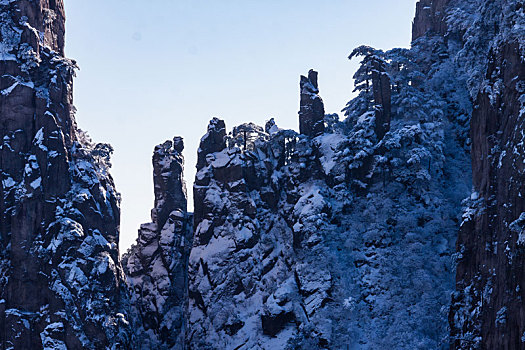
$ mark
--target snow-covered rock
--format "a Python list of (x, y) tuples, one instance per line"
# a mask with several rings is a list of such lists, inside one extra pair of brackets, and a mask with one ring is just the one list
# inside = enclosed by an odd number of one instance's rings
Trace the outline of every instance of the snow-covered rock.
[(187, 267), (189, 252), (192, 245), (192, 215), (187, 213), (186, 186), (182, 176), (184, 163), (182, 152), (184, 147), (181, 137), (175, 138), (155, 147), (152, 161), (153, 165), (155, 204), (151, 214), (152, 222), (142, 225), (139, 230), (137, 241), (123, 257), (123, 265), (131, 292), (131, 299), (136, 338), (134, 349), (183, 349), (186, 320), (187, 290)]
[(63, 1), (11, 0), (0, 2), (0, 91), (0, 140), (1, 178), (0, 193), (0, 341), (2, 349), (107, 349), (130, 348), (132, 336), (127, 314), (128, 299), (125, 278), (121, 269), (118, 249), (120, 210), (120, 197), (109, 174), (111, 145), (95, 144), (76, 125), (72, 100), (72, 81), (76, 67), (75, 62), (64, 57), (64, 10)]
[(345, 119), (326, 113), (319, 92), (317, 72), (312, 70), (300, 79), (300, 133), (279, 128), (272, 117), (263, 127), (248, 122), (227, 131), (224, 121), (213, 117), (199, 146), (194, 191), (194, 214), (188, 212), (183, 170), (183, 142), (179, 136), (156, 147), (153, 156), (155, 202), (150, 221), (140, 227), (136, 244), (123, 256), (124, 271), (118, 255), (120, 197), (109, 174), (111, 145), (93, 143), (75, 124), (71, 87), (76, 62), (64, 58), (64, 14), (62, 1), (0, 0), (0, 122), (0, 178), (0, 342), (5, 349), (374, 349), (521, 348), (525, 332), (523, 316), (524, 278), (523, 125), (525, 98), (525, 8), (522, 0), (422, 0), (417, 3), (411, 48), (384, 51), (363, 45), (353, 50), (349, 57), (363, 59), (354, 77), (357, 94), (344, 108)]
[[(423, 107), (419, 119), (415, 120), (412, 114), (393, 113), (391, 123), (378, 135), (375, 121), (377, 101), (370, 94), (372, 122), (336, 122), (316, 137), (298, 134), (290, 130), (276, 130), (274, 122), (270, 121), (266, 131), (252, 124), (240, 125), (227, 135), (223, 121), (213, 119), (199, 149), (200, 162), (194, 186), (196, 212), (194, 242), (188, 265), (189, 291), (188, 321), (186, 343), (195, 348), (260, 349), (280, 348), (301, 349), (358, 347), (365, 348), (445, 348), (449, 345), (447, 312), (455, 276), (453, 256), (462, 200), (470, 189), (468, 154), (461, 141), (463, 130), (445, 117), (452, 109), (433, 114)], [(443, 109), (448, 103), (435, 95), (430, 84), (419, 87), (428, 99), (437, 99)], [(352, 172), (353, 166), (367, 157), (367, 173)], [(399, 84), (392, 96), (393, 101), (412, 86)], [(363, 157), (361, 144), (368, 144), (367, 154)], [(225, 141), (219, 150), (217, 136), (222, 136)], [(353, 104), (349, 104), (348, 115), (354, 115)]]
[(457, 292), (453, 295), (453, 304), (450, 316), (455, 349), (524, 348), (523, 335), (525, 331), (525, 281), (524, 277), (525, 263), (523, 252), (523, 213), (525, 209), (524, 192), (524, 142), (525, 122), (522, 104), (525, 82), (525, 9), (523, 1), (480, 1), (473, 17), (474, 24), (465, 31), (466, 47), (477, 47), (479, 56), (483, 57), (476, 65), (471, 62), (465, 66), (470, 68), (472, 91), (477, 93), (471, 123), (473, 182), (473, 195), (467, 200), (464, 218), (458, 238)]

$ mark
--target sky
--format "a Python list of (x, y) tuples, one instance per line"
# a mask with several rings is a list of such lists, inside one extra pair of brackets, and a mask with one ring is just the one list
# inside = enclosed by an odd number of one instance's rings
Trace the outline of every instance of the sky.
[(153, 204), (152, 153), (155, 146), (175, 136), (184, 136), (185, 176), (188, 185), (189, 209), (193, 207), (192, 187), (199, 141), (206, 131), (208, 121), (215, 116), (225, 120), (228, 129), (245, 122), (254, 122), (262, 126), (272, 116), (280, 128), (298, 129), (299, 77), (312, 68), (319, 72), (319, 87), (327, 113), (339, 113), (353, 95), (353, 75), (359, 63), (347, 59), (353, 48), (363, 44), (383, 49), (409, 47), (416, 0), (148, 0), (66, 0), (66, 55), (76, 60), (80, 67), (74, 83), (74, 99), (79, 127), (88, 132), (95, 142), (107, 142), (114, 146), (112, 175), (122, 196), (120, 250), (124, 253), (135, 240), (141, 223), (149, 222)]

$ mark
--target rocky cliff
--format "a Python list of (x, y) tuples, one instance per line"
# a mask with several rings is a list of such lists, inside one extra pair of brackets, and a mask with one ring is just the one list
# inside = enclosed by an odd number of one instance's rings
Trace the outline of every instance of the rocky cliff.
[(325, 113), (317, 72), (311, 70), (299, 80), (299, 132), (280, 129), (272, 118), (262, 127), (249, 122), (228, 130), (224, 121), (213, 117), (199, 145), (194, 191), (194, 214), (187, 212), (182, 138), (176, 137), (156, 147), (152, 158), (155, 200), (150, 222), (140, 227), (136, 244), (123, 256), (124, 271), (119, 261), (119, 195), (109, 174), (111, 145), (94, 143), (75, 125), (72, 89), (75, 63), (64, 57), (64, 14), (62, 1), (0, 0), (0, 117), (2, 142), (0, 146), (0, 348), (5, 349), (340, 349), (518, 349), (524, 347), (525, 209), (523, 202), (523, 118), (525, 111), (525, 6), (521, 0), (421, 0), (417, 5), (412, 48), (385, 51), (365, 46), (354, 49), (348, 58), (362, 60), (355, 76), (355, 95), (343, 110), (345, 118)]
[[(479, 115), (493, 115), (476, 95), (490, 94), (521, 73), (522, 61), (510, 56), (487, 58), (500, 27), (520, 32), (521, 28), (499, 20), (502, 12), (512, 12), (501, 4), (480, 1), (460, 2), (421, 1), (417, 8), (412, 49), (394, 49), (386, 52), (365, 46), (355, 49), (349, 58), (361, 57), (361, 66), (354, 77), (357, 95), (344, 107), (345, 121), (324, 112), (316, 71), (300, 78), (300, 133), (279, 129), (272, 118), (264, 128), (250, 123), (235, 127), (228, 133), (224, 121), (214, 117), (200, 143), (194, 188), (195, 208), (193, 245), (188, 262), (188, 305), (184, 340), (186, 348), (270, 349), (365, 348), (402, 348), (443, 349), (459, 345), (469, 349), (469, 337), (493, 339), (486, 349), (497, 346), (501, 334), (491, 335), (490, 328), (476, 335), (479, 323), (469, 301), (474, 300), (465, 280), (485, 262), (462, 258), (465, 238), (460, 233), (460, 254), (455, 253), (456, 240), (461, 221), (462, 199), (469, 197), (472, 180), (470, 154), (476, 159), (479, 140), (487, 133), (468, 133), (472, 114), (474, 131), (479, 127)], [(494, 68), (489, 73), (495, 87), (480, 81), (480, 71), (500, 66), (493, 62), (503, 62), (515, 68), (506, 73)], [(521, 96), (517, 94), (499, 105), (516, 113)], [(474, 186), (479, 186), (482, 171), (474, 160)], [(510, 324), (515, 336), (519, 315)], [(470, 238), (474, 250), (484, 244)], [(495, 316), (504, 326), (507, 319), (496, 312)], [(504, 184), (507, 178), (501, 174), (493, 178)], [(491, 143), (503, 134), (496, 128)], [(450, 310), (450, 296), (456, 287), (457, 291)], [(456, 260), (460, 262), (456, 277)], [(449, 308), (452, 336), (450, 340)]]
[(132, 297), (133, 317), (137, 335), (134, 349), (183, 349), (186, 320), (187, 290), (187, 262), (192, 243), (192, 215), (187, 212), (186, 187), (182, 177), (184, 162), (182, 152), (184, 147), (181, 137), (175, 137), (173, 141), (169, 140), (155, 148), (152, 161), (153, 165), (155, 204), (151, 214), (152, 222), (142, 225), (139, 230), (137, 242), (123, 257), (123, 265), (127, 275)]
[[(194, 242), (187, 263), (187, 307), (184, 331), (177, 324), (175, 333), (185, 337), (183, 347), (194, 349), (306, 349), (329, 348), (514, 349), (523, 348), (523, 255), (525, 216), (522, 201), (522, 119), (524, 108), (524, 2), (503, 0), (423, 0), (417, 3), (412, 48), (384, 51), (365, 46), (355, 49), (349, 57), (363, 59), (354, 77), (357, 95), (344, 107), (345, 121), (334, 114), (325, 114), (315, 70), (300, 78), (300, 133), (279, 129), (272, 118), (264, 127), (248, 123), (227, 130), (224, 121), (214, 117), (200, 143), (194, 190)], [(182, 299), (177, 316), (186, 304)]]
[(525, 103), (525, 20), (523, 2), (503, 1), (493, 6), (498, 6), (498, 17), (493, 18), (488, 10), (492, 4), (484, 4), (481, 14), (487, 23), (495, 22), (495, 35), (490, 43), (485, 75), (481, 83), (481, 88), (475, 98), (475, 107), (472, 115), (471, 126), (473, 178), (473, 193), (466, 202), (467, 207), (464, 213), (458, 240), (457, 292), (454, 296), (454, 302), (451, 314), (452, 334), (455, 340), (453, 349), (520, 349), (525, 347), (525, 306), (523, 302), (525, 295), (525, 265), (524, 244), (525, 202), (523, 198), (524, 155), (523, 143)]
[[(393, 60), (408, 59), (409, 52), (381, 52), (362, 49), (364, 72), (370, 67), (360, 94), (347, 108), (348, 120), (339, 123), (337, 116), (318, 114), (323, 110), (316, 72), (310, 71), (307, 77), (301, 77), (301, 108), (299, 115), (302, 133), (279, 129), (272, 119), (264, 128), (253, 124), (242, 124), (228, 133), (223, 120), (213, 119), (201, 141), (194, 191), (195, 201), (194, 241), (189, 260), (189, 301), (186, 343), (190, 348), (265, 349), (281, 348), (308, 349), (359, 346), (366, 348), (444, 348), (449, 343), (446, 310), (453, 287), (454, 269), (452, 261), (461, 201), (469, 190), (467, 151), (460, 151), (461, 130), (446, 118), (447, 104), (431, 91), (422, 93), (427, 100), (437, 99), (433, 110), (423, 110), (417, 116), (405, 111), (404, 96), (416, 93)], [(397, 89), (391, 94), (387, 73), (395, 80)]]
[(0, 2), (0, 124), (0, 157), (1, 171), (0, 196), (0, 349), (76, 349), (128, 348), (131, 340), (129, 325), (124, 312), (127, 302), (125, 281), (119, 262), (119, 195), (108, 172), (112, 150), (109, 145), (92, 143), (84, 132), (76, 127), (72, 99), (72, 80), (76, 66), (74, 62), (64, 57), (64, 8), (61, 0), (9, 0)]
[(416, 3), (416, 12), (412, 28), (412, 40), (416, 40), (422, 37), (426, 34), (438, 34), (444, 37), (447, 33), (447, 21), (446, 21), (448, 6), (451, 0), (421, 0)]

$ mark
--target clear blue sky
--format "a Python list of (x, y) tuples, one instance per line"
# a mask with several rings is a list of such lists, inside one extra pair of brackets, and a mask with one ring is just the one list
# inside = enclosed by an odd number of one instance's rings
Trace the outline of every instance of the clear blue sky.
[(197, 146), (211, 116), (224, 118), (229, 129), (238, 124), (250, 121), (263, 125), (268, 118), (274, 116), (279, 127), (298, 129), (299, 75), (313, 68), (319, 71), (319, 86), (328, 113), (339, 112), (352, 96), (352, 77), (358, 63), (348, 61), (347, 56), (355, 46), (364, 44), (384, 49), (409, 46), (416, 0), (197, 0), (65, 0), (67, 15), (67, 33), (66, 52), (69, 57), (77, 60), (81, 69), (75, 81), (74, 94), (78, 124), (97, 142), (110, 142), (115, 148), (112, 171), (118, 190), (122, 193), (121, 252), (125, 251), (134, 241), (140, 224), (148, 221), (153, 202), (153, 191), (151, 157), (154, 146), (177, 135), (185, 138), (186, 176), (190, 196), (195, 169)]

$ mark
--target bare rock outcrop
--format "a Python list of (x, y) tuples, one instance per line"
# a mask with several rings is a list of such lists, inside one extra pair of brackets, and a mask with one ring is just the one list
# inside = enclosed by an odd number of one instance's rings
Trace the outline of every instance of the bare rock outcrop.
[(222, 150), (226, 145), (226, 132), (225, 125), (224, 121), (217, 118), (213, 118), (209, 124), (207, 133), (203, 136), (198, 150), (198, 154), (197, 169), (202, 168), (206, 163), (206, 155)]
[(192, 215), (187, 212), (186, 186), (183, 177), (184, 160), (182, 153), (184, 147), (182, 138), (176, 136), (173, 141), (169, 140), (155, 148), (152, 160), (153, 166), (155, 205), (151, 213), (152, 222), (140, 226), (137, 241), (123, 257), (123, 264), (131, 291), (137, 337), (135, 349), (183, 349), (186, 318), (187, 296), (187, 263), (192, 241)]
[(416, 5), (416, 13), (412, 27), (412, 39), (413, 41), (423, 36), (429, 32), (433, 34), (437, 34), (443, 36), (447, 33), (446, 10), (450, 0), (420, 0)]
[(323, 133), (325, 128), (324, 121), (325, 112), (323, 101), (319, 95), (318, 80), (318, 74), (315, 70), (310, 70), (307, 76), (301, 76), (300, 81), (300, 100), (299, 123), (300, 133), (311, 137), (317, 136)]

